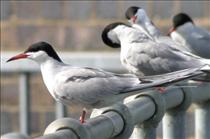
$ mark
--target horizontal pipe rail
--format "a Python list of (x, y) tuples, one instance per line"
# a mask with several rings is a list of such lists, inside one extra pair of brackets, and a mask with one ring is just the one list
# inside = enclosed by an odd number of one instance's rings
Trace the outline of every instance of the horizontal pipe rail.
[[(87, 135), (91, 138), (101, 138), (99, 139), (118, 138), (121, 134), (125, 134), (123, 130), (133, 130), (134, 127), (130, 126), (127, 126), (131, 129), (126, 129), (126, 118), (123, 118), (123, 114), (126, 114), (121, 111), (117, 111), (120, 109), (128, 109), (125, 111), (131, 115), (127, 117), (131, 120), (130, 122), (134, 125), (141, 123), (149, 119), (154, 115), (156, 111), (156, 107), (154, 103), (154, 100), (147, 96), (141, 95), (140, 96), (132, 101), (129, 102), (124, 105), (115, 106), (108, 108), (108, 110), (104, 110), (103, 114), (100, 115), (90, 119), (84, 124), (80, 124), (80, 126), (86, 130), (89, 135)], [(162, 95), (166, 103), (165, 104), (167, 109), (171, 109), (176, 107), (183, 103), (184, 99), (184, 95), (179, 95), (183, 93), (181, 88), (173, 88), (168, 90), (167, 91), (167, 92)], [(66, 127), (66, 129), (70, 129), (64, 131), (61, 129), (57, 131), (54, 129), (52, 133), (52, 134), (42, 136), (34, 139), (57, 139), (58, 134), (63, 139), (68, 136), (72, 136), (73, 137), (69, 139), (79, 139), (80, 136), (79, 133), (75, 132), (74, 129)], [(202, 93), (203, 95), (199, 98), (199, 102), (200, 101), (204, 100), (205, 101), (210, 99), (209, 90), (210, 90), (210, 86), (208, 83), (205, 87), (208, 89), (196, 93)], [(194, 95), (196, 91), (200, 90), (202, 88), (198, 87), (190, 91), (192, 91), (192, 95)], [(193, 102), (197, 102), (196, 98), (193, 97)], [(181, 101), (176, 101), (172, 99), (178, 99)], [(48, 129), (48, 134), (52, 132)], [(186, 93), (190, 93), (189, 90), (187, 90)], [(52, 128), (56, 128), (54, 125), (53, 127), (49, 127)], [(66, 133), (62, 135), (61, 132), (62, 132)], [(171, 98), (171, 101), (167, 100)], [(154, 93), (158, 93), (156, 92), (151, 92)], [(124, 128), (119, 128), (119, 127), (123, 127)], [(69, 131), (73, 130), (73, 132)], [(121, 138), (123, 139), (123, 137), (119, 137)], [(61, 128), (65, 129), (64, 127)], [(126, 136), (130, 136), (130, 133), (129, 135)], [(173, 96), (178, 96), (176, 97)]]
[[(113, 138), (127, 139), (131, 134), (134, 128), (134, 125), (139, 125), (144, 122), (147, 121), (153, 117), (157, 111), (158, 106), (157, 106), (156, 100), (159, 100), (156, 97), (160, 95), (154, 95), (159, 93), (154, 91), (147, 94), (142, 94), (142, 93), (133, 100), (126, 103), (125, 105), (121, 104), (115, 105), (104, 110), (101, 115), (95, 117), (90, 119), (84, 124), (80, 124), (77, 120), (73, 120), (69, 118), (63, 119), (56, 121), (49, 126), (45, 131), (46, 135), (34, 139), (68, 139), (83, 139), (96, 138), (100, 137), (100, 139), (104, 139)], [(163, 94), (161, 96), (164, 100), (165, 108), (169, 110), (170, 109), (176, 108), (182, 104), (183, 104), (185, 99), (183, 93), (183, 89), (179, 88), (170, 88)], [(209, 84), (205, 84), (191, 90), (185, 90), (185, 93), (192, 93), (192, 97), (196, 92), (204, 94), (197, 100), (194, 96), (191, 102), (206, 101), (210, 101), (210, 93), (209, 95), (210, 86)], [(201, 91), (203, 92), (198, 92), (202, 87), (207, 88)], [(174, 100), (179, 99), (179, 102)], [(61, 122), (59, 121), (64, 120)]]
[(40, 137), (36, 138), (37, 139), (78, 139), (78, 137), (72, 130), (66, 129), (62, 129), (64, 130), (60, 130), (54, 133), (50, 134)]

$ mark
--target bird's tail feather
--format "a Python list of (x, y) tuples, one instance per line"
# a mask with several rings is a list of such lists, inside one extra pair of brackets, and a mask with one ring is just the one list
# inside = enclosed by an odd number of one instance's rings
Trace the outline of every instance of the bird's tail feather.
[[(205, 75), (200, 78), (201, 80), (200, 81), (209, 82), (210, 82), (210, 64), (208, 64), (204, 65), (201, 69), (201, 71), (205, 73)], [(198, 82), (199, 80), (199, 79), (198, 77)]]
[(203, 64), (208, 65), (210, 68), (210, 59), (201, 58), (203, 59), (201, 59), (202, 63), (205, 63)]
[(210, 73), (210, 64), (208, 64), (204, 65), (201, 69), (201, 71), (205, 72)]
[(138, 91), (151, 88), (163, 86), (168, 86), (176, 83), (182, 81), (194, 78), (195, 77), (200, 76), (204, 74), (206, 74), (201, 71), (200, 72), (200, 68), (196, 68), (192, 69), (187, 69), (174, 72), (166, 74), (164, 74), (156, 76), (146, 76), (142, 79), (149, 81), (148, 80), (152, 82), (142, 82), (137, 86), (132, 88), (126, 89), (122, 92), (120, 93), (127, 93), (135, 91)]

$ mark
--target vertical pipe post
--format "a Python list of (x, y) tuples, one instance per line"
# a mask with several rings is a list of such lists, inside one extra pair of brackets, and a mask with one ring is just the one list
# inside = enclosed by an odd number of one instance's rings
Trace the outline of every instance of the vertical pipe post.
[(187, 112), (183, 111), (167, 111), (163, 119), (163, 139), (185, 139), (185, 113)]
[(20, 90), (19, 98), (20, 112), (20, 131), (22, 134), (26, 134), (26, 135), (30, 134), (30, 123), (29, 125), (30, 117), (30, 94), (29, 89), (30, 91), (29, 77), (29, 73), (21, 73), (20, 76), (20, 82), (19, 86)]
[(152, 127), (147, 127), (149, 128), (143, 127), (142, 128), (142, 124), (137, 124), (139, 125), (136, 125), (132, 134), (130, 138), (128, 139), (138, 139), (136, 138), (141, 139), (156, 139), (156, 128)]
[(192, 94), (190, 89), (188, 88), (183, 88), (182, 91), (183, 95), (183, 99), (181, 103), (177, 107), (167, 110), (164, 117), (163, 118), (163, 139), (185, 139), (185, 117), (186, 111), (189, 107), (191, 105), (192, 99)]
[(66, 116), (67, 114), (67, 110), (66, 106), (65, 106), (61, 103), (57, 101), (56, 102), (56, 119), (62, 118)]
[(161, 120), (165, 112), (165, 101), (161, 94), (156, 92), (147, 92), (139, 94), (135, 97), (135, 99), (141, 97), (145, 97), (150, 98), (154, 105), (153, 110), (154, 108), (154, 112), (149, 119), (148, 119), (142, 123), (139, 124), (135, 126), (132, 136), (128, 139), (137, 139), (135, 138), (142, 139), (156, 139), (156, 128)]
[(210, 100), (209, 100), (205, 102), (197, 103), (197, 107), (195, 111), (195, 131), (196, 139), (210, 139), (210, 131), (209, 133), (210, 125)]

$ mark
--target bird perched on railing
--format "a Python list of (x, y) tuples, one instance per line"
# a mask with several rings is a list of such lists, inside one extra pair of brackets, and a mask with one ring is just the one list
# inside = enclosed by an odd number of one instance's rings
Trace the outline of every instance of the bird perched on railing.
[(190, 52), (195, 54), (201, 57), (210, 59), (210, 32), (207, 31), (195, 25), (192, 19), (187, 14), (183, 13), (179, 13), (173, 17), (173, 27), (170, 29), (169, 34), (173, 40), (182, 44), (190, 50)]
[[(185, 70), (166, 75), (162, 77), (151, 77), (141, 79), (134, 75), (130, 74), (117, 74), (105, 71), (104, 70), (85, 67), (77, 67), (63, 63), (51, 45), (45, 42), (39, 42), (34, 44), (33, 44), (23, 53), (13, 57), (8, 60), (8, 62), (11, 61), (25, 58), (33, 60), (39, 64), (44, 82), (48, 90), (55, 100), (68, 105), (75, 104), (79, 104), (87, 108), (98, 108), (108, 106), (128, 96), (138, 93), (142, 90), (159, 86), (163, 86), (202, 74), (198, 68)], [(83, 112), (81, 122), (84, 122), (84, 118), (85, 112)]]
[(131, 25), (133, 27), (138, 29), (142, 32), (146, 34), (151, 39), (159, 43), (163, 42), (163, 43), (167, 42), (167, 44), (169, 44), (175, 48), (179, 49), (179, 50), (191, 52), (191, 50), (187, 47), (183, 46), (185, 45), (178, 44), (174, 41), (168, 36), (164, 36), (161, 32), (154, 24), (149, 18), (147, 15), (147, 14), (142, 8), (134, 6), (135, 7), (132, 7), (128, 8), (125, 14), (125, 16), (128, 21)]
[[(132, 20), (134, 20), (132, 26), (122, 23), (113, 23), (106, 26), (102, 33), (102, 38), (103, 42), (111, 47), (118, 48), (116, 47), (121, 47), (121, 51), (120, 58), (122, 65), (127, 68), (131, 72), (140, 76), (148, 76), (168, 73), (189, 68), (194, 68), (202, 66), (205, 66), (205, 71), (210, 72), (210, 60), (204, 59), (198, 56), (192, 54), (186, 51), (182, 51), (171, 45), (172, 42), (167, 42), (169, 41), (174, 41), (170, 39), (167, 41), (160, 42), (156, 41), (156, 38), (152, 34), (156, 34), (154, 33), (155, 25), (150, 28), (154, 31), (148, 31), (147, 26), (146, 28), (147, 23), (146, 22), (150, 21), (150, 20), (145, 13), (147, 13), (143, 9), (139, 8), (133, 11), (127, 16)], [(178, 43), (175, 45), (179, 45)]]

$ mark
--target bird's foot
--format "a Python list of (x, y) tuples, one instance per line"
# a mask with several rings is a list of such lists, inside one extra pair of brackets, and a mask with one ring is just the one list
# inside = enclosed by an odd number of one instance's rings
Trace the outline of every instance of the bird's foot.
[(202, 81), (197, 81), (197, 82), (199, 86), (204, 84), (204, 82)]
[(162, 93), (166, 92), (166, 88), (162, 87), (157, 87), (156, 90), (160, 92), (161, 93)]
[(85, 123), (86, 110), (85, 108), (84, 108), (80, 117), (80, 119), (79, 119), (81, 124)]

